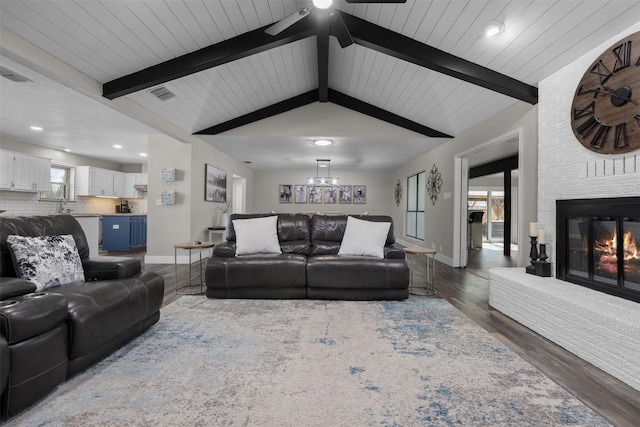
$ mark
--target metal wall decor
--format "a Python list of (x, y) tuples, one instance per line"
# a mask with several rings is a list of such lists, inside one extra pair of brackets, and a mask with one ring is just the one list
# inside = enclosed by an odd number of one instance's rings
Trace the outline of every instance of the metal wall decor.
[(441, 176), (441, 174), (438, 170), (437, 166), (434, 164), (427, 179), (426, 187), (431, 201), (433, 205), (435, 205), (443, 183)]
[(399, 207), (401, 202), (403, 193), (402, 186), (400, 179), (398, 179), (394, 192), (394, 196), (397, 207)]

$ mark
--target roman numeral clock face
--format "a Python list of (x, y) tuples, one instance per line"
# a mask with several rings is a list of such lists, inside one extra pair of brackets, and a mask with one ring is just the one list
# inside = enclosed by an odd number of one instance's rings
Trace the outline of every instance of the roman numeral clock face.
[(640, 149), (640, 31), (621, 40), (602, 54), (586, 71), (578, 86), (573, 101), (571, 123), (575, 136), (582, 145), (591, 151), (607, 154), (620, 154)]

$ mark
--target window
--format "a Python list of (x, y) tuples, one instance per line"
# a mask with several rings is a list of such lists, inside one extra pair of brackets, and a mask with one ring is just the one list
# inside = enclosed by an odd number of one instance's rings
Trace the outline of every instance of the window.
[(426, 172), (423, 171), (415, 175), (408, 177), (407, 182), (407, 211), (406, 232), (407, 236), (423, 240), (424, 239), (425, 201), (425, 188)]
[(73, 185), (75, 177), (75, 168), (61, 165), (51, 165), (51, 191), (40, 193), (40, 200), (60, 200), (61, 198), (68, 201), (75, 200), (75, 195), (73, 190), (74, 186)]

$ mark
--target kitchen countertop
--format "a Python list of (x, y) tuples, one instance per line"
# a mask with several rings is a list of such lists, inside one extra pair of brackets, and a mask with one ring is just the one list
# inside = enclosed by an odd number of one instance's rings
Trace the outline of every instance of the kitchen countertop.
[(147, 216), (147, 214), (145, 213), (116, 213), (112, 214), (71, 214), (72, 216), (77, 217), (101, 217), (99, 218), (106, 216)]

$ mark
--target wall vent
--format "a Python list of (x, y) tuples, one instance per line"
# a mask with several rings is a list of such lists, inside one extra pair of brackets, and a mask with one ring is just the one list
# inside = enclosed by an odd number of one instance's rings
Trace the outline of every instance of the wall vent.
[(160, 87), (150, 90), (151, 91), (149, 92), (158, 98), (163, 101), (173, 97), (176, 95), (173, 93), (165, 87)]
[(21, 82), (19, 83), (29, 82), (33, 82), (30, 79), (7, 68), (0, 66), (0, 75), (3, 77), (15, 82)]

